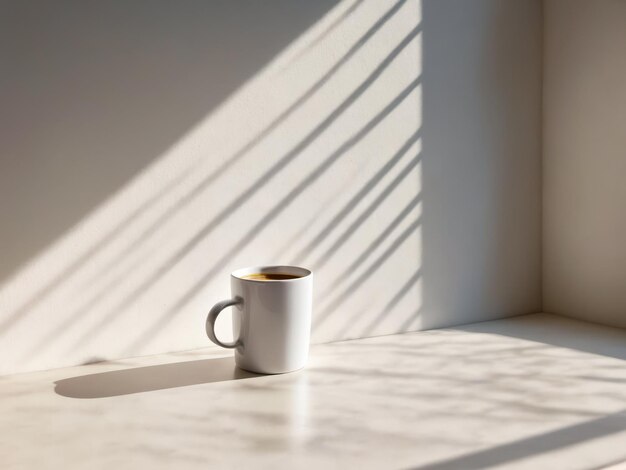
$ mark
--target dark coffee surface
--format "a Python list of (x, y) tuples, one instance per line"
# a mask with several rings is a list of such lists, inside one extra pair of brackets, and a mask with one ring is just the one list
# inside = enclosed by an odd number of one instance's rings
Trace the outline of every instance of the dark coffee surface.
[(294, 275), (289, 274), (273, 273), (253, 273), (241, 277), (242, 279), (263, 281), (282, 280), (295, 279), (301, 277)]

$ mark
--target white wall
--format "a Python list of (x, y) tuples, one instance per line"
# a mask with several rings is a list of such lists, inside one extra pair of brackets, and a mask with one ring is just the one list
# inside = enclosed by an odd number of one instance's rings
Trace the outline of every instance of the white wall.
[[(313, 340), (318, 342), (457, 324), (540, 309), (539, 216), (540, 2), (502, 2), (497, 0), (356, 2), (175, 2), (118, 2), (45, 4), (10, 1), (0, 21), (2, 78), (0, 116), (1, 204), (0, 373), (11, 373), (96, 360), (208, 346), (203, 325), (208, 307), (229, 294), (228, 273), (241, 265), (296, 262), (317, 272)], [(227, 317), (218, 324), (220, 335), (231, 335)]]
[(540, 1), (462, 0), (433, 0), (424, 2), (424, 100), (423, 104), (424, 186), (424, 291), (423, 326), (429, 328), (489, 319), (516, 314), (541, 311), (540, 215), (541, 207), (541, 94), (542, 14)]
[(547, 0), (545, 4), (544, 160), (544, 310), (611, 325), (626, 327), (626, 171), (626, 2), (613, 0), (586, 1), (580, 0)]

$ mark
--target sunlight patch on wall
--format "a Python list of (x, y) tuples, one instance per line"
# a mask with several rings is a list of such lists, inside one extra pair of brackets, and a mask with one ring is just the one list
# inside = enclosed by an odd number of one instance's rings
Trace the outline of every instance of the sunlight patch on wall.
[[(0, 287), (0, 374), (77, 364), (96, 358), (112, 358), (210, 346), (204, 335), (204, 317), (213, 303), (229, 296), (229, 272), (245, 265), (285, 263), (309, 266), (315, 271), (314, 342), (405, 331), (419, 327), (422, 282), (421, 273), (421, 55), (420, 6), (418, 1), (380, 2), (342, 2), (262, 70), (137, 177)], [(231, 326), (221, 320), (218, 333), (227, 339)]]

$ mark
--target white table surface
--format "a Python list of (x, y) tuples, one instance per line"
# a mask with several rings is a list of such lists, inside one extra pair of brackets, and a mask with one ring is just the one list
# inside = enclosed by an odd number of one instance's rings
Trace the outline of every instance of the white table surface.
[(273, 376), (256, 376), (236, 370), (229, 351), (211, 349), (132, 359), (0, 378), (0, 469), (166, 469), (249, 468), (468, 469), (472, 468), (591, 469), (618, 464), (626, 458), (626, 331), (539, 314), (454, 328), (313, 346), (308, 368), (295, 373)]

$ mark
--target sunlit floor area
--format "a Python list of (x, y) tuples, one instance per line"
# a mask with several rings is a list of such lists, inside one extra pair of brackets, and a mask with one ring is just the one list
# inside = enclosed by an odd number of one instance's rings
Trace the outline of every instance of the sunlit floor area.
[(143, 468), (390, 468), (441, 469), (505, 468), (510, 469), (565, 469), (620, 468), (626, 457), (626, 331), (545, 314), (534, 314), (452, 328), (363, 339), (313, 346), (309, 366), (293, 374), (261, 376), (236, 369), (229, 352), (206, 349), (4, 377), (0, 379), (0, 428), (5, 468)]

